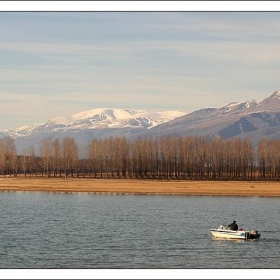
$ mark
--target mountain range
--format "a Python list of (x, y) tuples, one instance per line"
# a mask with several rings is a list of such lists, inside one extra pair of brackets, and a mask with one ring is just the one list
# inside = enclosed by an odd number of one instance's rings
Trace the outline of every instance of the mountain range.
[(107, 108), (99, 108), (82, 112), (69, 116), (64, 116), (56, 117), (47, 121), (46, 123), (38, 125), (26, 125), (13, 130), (4, 130), (0, 131), (0, 138), (2, 137), (9, 136), (15, 139), (17, 149), (20, 153), (25, 148), (33, 147), (38, 152), (39, 145), (43, 138), (48, 138), (52, 139), (59, 138), (63, 138), (69, 136), (75, 138), (78, 144), (84, 145), (94, 138), (103, 138), (113, 136), (120, 136), (131, 137), (135, 134), (141, 133), (156, 126), (170, 121), (187, 113), (176, 111), (152, 112), (148, 112), (139, 110), (130, 110)]
[(155, 127), (150, 131), (145, 134), (148, 135), (180, 135), (184, 136), (195, 135), (204, 135), (210, 137), (217, 136), (225, 139), (237, 137), (244, 138), (248, 138), (252, 140), (253, 144), (257, 144), (261, 138), (280, 138), (280, 90), (277, 90), (270, 96), (260, 101), (253, 100), (241, 102), (234, 102), (220, 108), (206, 108), (192, 112), (169, 122)]
[(263, 100), (259, 101), (253, 100), (241, 102), (233, 102), (220, 108), (204, 108), (190, 113), (175, 111), (153, 112), (149, 112), (138, 110), (130, 110), (106, 108), (99, 108), (78, 113), (71, 116), (66, 116), (56, 117), (43, 124), (37, 125), (29, 125), (23, 126), (14, 130), (4, 130), (0, 131), (0, 137), (10, 136), (15, 139), (16, 146), (19, 152), (31, 146), (38, 150), (40, 142), (45, 138), (55, 139), (69, 136), (74, 137), (79, 145), (84, 145), (94, 138), (103, 138), (113, 136), (124, 136), (130, 139), (134, 139), (139, 136), (141, 137), (170, 135), (177, 136), (183, 136), (198, 135), (210, 137), (220, 137), (224, 139), (237, 137), (248, 138), (256, 145), (261, 138), (269, 138), (280, 139), (280, 90), (276, 90), (273, 94)]

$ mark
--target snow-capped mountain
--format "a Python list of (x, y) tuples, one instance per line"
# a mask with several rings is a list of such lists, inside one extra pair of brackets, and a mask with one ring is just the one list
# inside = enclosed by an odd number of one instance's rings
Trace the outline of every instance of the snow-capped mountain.
[(82, 112), (69, 116), (64, 116), (52, 118), (44, 124), (27, 126), (27, 125), (20, 127), (12, 131), (6, 131), (9, 135), (15, 138), (27, 136), (34, 134), (50, 132), (65, 132), (69, 130), (75, 131), (93, 129), (120, 129), (124, 128), (137, 129), (148, 129), (153, 127), (170, 121), (177, 117), (185, 115), (187, 113), (176, 111), (152, 112), (154, 113), (138, 110), (130, 110), (106, 108), (98, 108), (91, 110)]
[(178, 117), (185, 115), (187, 113), (176, 111), (149, 112), (138, 110), (131, 110), (107, 108), (98, 108), (91, 110), (82, 112), (69, 116), (62, 116), (53, 118), (47, 121), (46, 123), (38, 125), (26, 125), (13, 130), (0, 131), (0, 137), (10, 136), (14, 138), (18, 151), (21, 152), (24, 148), (34, 147), (37, 152), (41, 141), (45, 138), (56, 139), (54, 138), (74, 137), (78, 144), (84, 145), (94, 138), (103, 138), (113, 136), (123, 136), (130, 137), (130, 136), (150, 129), (156, 126), (170, 121)]

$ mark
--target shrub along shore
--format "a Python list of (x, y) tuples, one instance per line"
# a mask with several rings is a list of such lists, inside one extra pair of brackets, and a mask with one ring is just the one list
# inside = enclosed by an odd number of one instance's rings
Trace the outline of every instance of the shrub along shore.
[(19, 176), (17, 177), (12, 177), (0, 178), (0, 192), (19, 191), (37, 191), (61, 193), (76, 193), (80, 192), (98, 194), (120, 194), (159, 195), (177, 195), (210, 196), (247, 196), (270, 197), (280, 197), (280, 182), (264, 181), (207, 181), (185, 180), (171, 180), (115, 179), (109, 179), (61, 178), (31, 177), (31, 178)]

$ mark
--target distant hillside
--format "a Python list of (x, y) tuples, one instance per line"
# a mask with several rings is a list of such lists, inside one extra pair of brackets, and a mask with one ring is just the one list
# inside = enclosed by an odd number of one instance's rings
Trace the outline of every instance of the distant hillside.
[(280, 138), (280, 91), (277, 90), (269, 97), (261, 101), (254, 100), (237, 103), (232, 103), (220, 108), (206, 108), (198, 110), (169, 122), (150, 129), (149, 131), (145, 133), (147, 136), (154, 135), (180, 135), (184, 136), (193, 135), (218, 136), (224, 139), (236, 137), (249, 138), (254, 142), (256, 142), (261, 138)]

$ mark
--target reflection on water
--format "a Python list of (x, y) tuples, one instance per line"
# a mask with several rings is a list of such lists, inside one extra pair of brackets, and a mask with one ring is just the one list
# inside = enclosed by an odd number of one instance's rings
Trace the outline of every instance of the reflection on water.
[[(279, 251), (280, 239), (278, 232), (280, 227), (279, 214), (279, 198), (212, 197), (162, 196), (113, 195), (67, 194), (21, 192), (7, 193), (2, 192), (0, 196), (0, 221), (1, 225), (0, 236), (0, 268), (278, 268), (280, 264), (280, 255)], [(258, 230), (262, 234), (259, 240), (226, 240), (213, 238), (209, 229), (221, 224), (229, 224), (234, 218), (240, 227)]]

